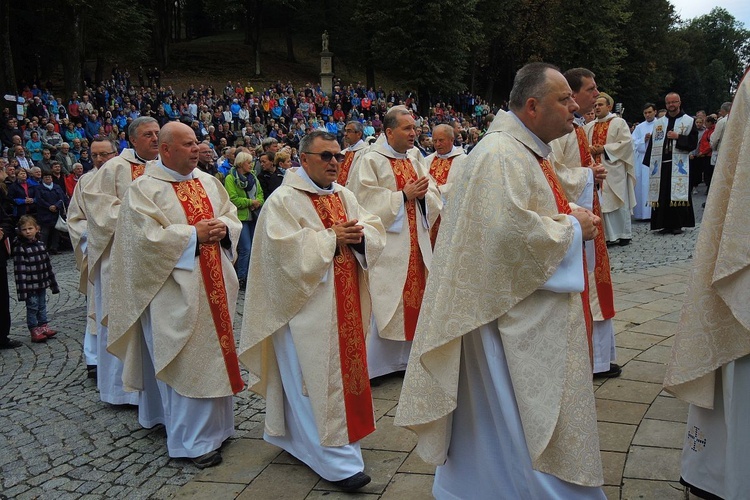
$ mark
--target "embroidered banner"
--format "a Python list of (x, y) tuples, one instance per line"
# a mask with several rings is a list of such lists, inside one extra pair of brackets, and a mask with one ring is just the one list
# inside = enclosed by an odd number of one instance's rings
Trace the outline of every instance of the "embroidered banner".
[[(435, 180), (438, 186), (444, 185), (447, 181), (448, 176), (454, 157), (446, 158), (439, 158), (436, 156), (433, 160), (430, 166), (430, 174)], [(435, 244), (441, 220), (440, 214), (430, 229), (430, 239), (432, 248), (434, 249)]]
[[(221, 248), (219, 243), (199, 243), (199, 257), (204, 285), (212, 316), (231, 386), (234, 393), (240, 392), (244, 387), (244, 383), (241, 377), (233, 334), (232, 321), (229, 310), (221, 260)], [(185, 181), (172, 183), (174, 190), (185, 212), (188, 224), (193, 225), (202, 220), (214, 218), (214, 213), (210, 200), (204, 188), (197, 178)]]
[[(348, 245), (339, 246), (333, 263), (338, 333), (339, 352), (347, 426), (350, 443), (356, 442), (373, 432), (375, 428), (373, 404), (368, 372), (365, 342), (365, 331), (362, 317), (357, 260)], [(347, 220), (347, 216), (342, 202), (338, 194), (320, 196), (308, 193), (318, 215), (326, 228)]]
[(136, 180), (139, 177), (143, 175), (145, 168), (145, 164), (143, 164), (135, 163), (131, 162), (131, 176), (132, 180)]
[[(426, 283), (426, 270), (418, 240), (417, 226), (418, 222), (417, 215), (416, 200), (405, 201), (405, 209), (408, 221), (410, 237), (410, 251), (407, 275), (402, 295), (403, 300), (405, 340), (412, 341), (415, 333)], [(409, 159), (395, 159), (391, 158), (390, 161), (396, 181), (397, 190), (401, 191), (409, 181), (417, 181), (417, 174)]]
[(353, 151), (347, 151), (345, 154), (345, 158), (339, 167), (339, 171), (336, 183), (345, 186), (348, 179), (349, 172), (355, 155), (356, 153)]
[[(595, 266), (594, 274), (596, 290), (603, 319), (612, 319), (615, 315), (613, 286), (611, 280), (610, 263), (607, 250), (603, 219), (597, 189), (594, 189), (593, 206), (593, 213), (601, 219), (601, 226), (597, 235), (594, 240)], [(575, 129), (581, 160), (582, 167), (589, 167), (594, 164), (586, 136), (583, 128), (575, 125)]]
[[(558, 210), (562, 214), (570, 215), (572, 212), (567, 199), (559, 183), (559, 181), (549, 160), (542, 158), (538, 158), (539, 163), (546, 178), (553, 192)], [(584, 290), (581, 294), (584, 319), (585, 320), (586, 334), (589, 350), (590, 360), (593, 364), (593, 346), (592, 342), (593, 330), (593, 321), (589, 299), (589, 290), (588, 279), (584, 279)], [(584, 274), (587, 268), (585, 252), (583, 254), (583, 264)]]

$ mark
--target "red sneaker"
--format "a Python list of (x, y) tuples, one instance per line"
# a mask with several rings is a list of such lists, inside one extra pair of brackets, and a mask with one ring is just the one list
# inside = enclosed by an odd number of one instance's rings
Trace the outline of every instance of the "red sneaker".
[(47, 340), (47, 336), (44, 333), (41, 327), (35, 327), (30, 330), (31, 336), (31, 341), (34, 343), (38, 343), (43, 342)]
[(39, 327), (41, 331), (47, 338), (51, 338), (55, 336), (58, 332), (52, 329), (47, 325), (49, 324), (44, 324)]

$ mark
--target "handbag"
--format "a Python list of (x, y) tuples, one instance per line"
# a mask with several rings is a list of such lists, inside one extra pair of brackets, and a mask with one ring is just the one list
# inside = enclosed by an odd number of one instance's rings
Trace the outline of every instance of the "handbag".
[(67, 224), (66, 215), (64, 208), (63, 209), (63, 213), (58, 214), (58, 218), (55, 224), (55, 229), (59, 231), (67, 233), (69, 232)]

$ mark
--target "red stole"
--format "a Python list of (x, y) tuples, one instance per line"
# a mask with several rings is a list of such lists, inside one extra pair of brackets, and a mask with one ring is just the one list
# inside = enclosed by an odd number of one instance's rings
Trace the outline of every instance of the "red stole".
[[(358, 263), (349, 245), (338, 246), (333, 264), (339, 351), (349, 443), (357, 442), (375, 430), (373, 403), (367, 366), (367, 358), (365, 344), (365, 331), (362, 319), (358, 270)], [(316, 211), (326, 229), (347, 220), (345, 209), (338, 194), (326, 195), (308, 194)]]
[(131, 179), (134, 180), (143, 175), (145, 168), (145, 164), (136, 163), (130, 162), (131, 168)]
[[(442, 186), (446, 183), (452, 162), (455, 157), (445, 158), (439, 158), (436, 154), (430, 166), (430, 174), (435, 180), (438, 186)], [(441, 220), (440, 215), (438, 217), (433, 225), (430, 229), (430, 237), (432, 248), (434, 249), (435, 244)]]
[(336, 183), (337, 182), (340, 185), (345, 186), (348, 179), (349, 172), (356, 152), (352, 151), (347, 151), (345, 154), (345, 158), (339, 167), (339, 171)]
[[(593, 201), (593, 212), (596, 216), (600, 217), (602, 226), (594, 240), (595, 266), (594, 277), (600, 309), (604, 320), (610, 319), (615, 316), (614, 297), (613, 288), (610, 271), (610, 264), (604, 231), (604, 221), (601, 210), (597, 189), (595, 187)], [(588, 167), (593, 165), (593, 161), (587, 139), (583, 128), (579, 126), (575, 126), (575, 130), (579, 148), (582, 167)]]
[[(221, 260), (221, 248), (219, 242), (213, 243), (199, 243), (199, 257), (203, 281), (212, 316), (231, 386), (234, 393), (240, 392), (244, 387), (244, 383), (241, 377), (233, 334), (232, 321), (229, 310)], [(214, 214), (210, 199), (198, 178), (184, 181), (171, 183), (185, 212), (188, 224), (193, 225), (202, 220), (214, 218)]]
[[(426, 283), (426, 270), (418, 240), (417, 224), (421, 222), (417, 220), (416, 199), (403, 202), (408, 222), (410, 237), (410, 251), (407, 275), (402, 294), (404, 314), (404, 325), (405, 341), (413, 341), (420, 310)], [(401, 159), (389, 158), (395, 178), (397, 190), (402, 191), (408, 182), (417, 180), (417, 174), (409, 158)]]
[[(559, 213), (570, 215), (572, 212), (567, 199), (551, 164), (546, 158), (538, 158), (539, 163), (546, 178), (553, 192)], [(588, 343), (590, 359), (593, 364), (593, 347), (592, 343), (593, 327), (593, 320), (589, 300), (589, 292), (588, 279), (586, 278), (587, 270), (585, 251), (583, 257), (584, 279), (584, 290), (581, 294), (583, 311), (586, 329), (586, 334)]]
[[(593, 129), (591, 145), (594, 146), (604, 146), (606, 142), (608, 131), (611, 121), (609, 120), (605, 122), (595, 122)], [(594, 158), (595, 163), (601, 163), (601, 155), (597, 153)]]

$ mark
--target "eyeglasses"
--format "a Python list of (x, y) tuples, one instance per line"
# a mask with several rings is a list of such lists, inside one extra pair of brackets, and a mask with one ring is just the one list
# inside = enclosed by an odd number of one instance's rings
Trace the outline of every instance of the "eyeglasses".
[(341, 162), (345, 159), (345, 155), (341, 153), (332, 153), (328, 151), (318, 153), (316, 152), (304, 152), (304, 154), (312, 154), (320, 156), (321, 160), (325, 162), (330, 162), (334, 157), (337, 162)]
[(103, 158), (116, 154), (116, 152), (114, 151), (113, 152), (95, 153), (90, 153), (91, 158), (95, 159), (100, 157)]

